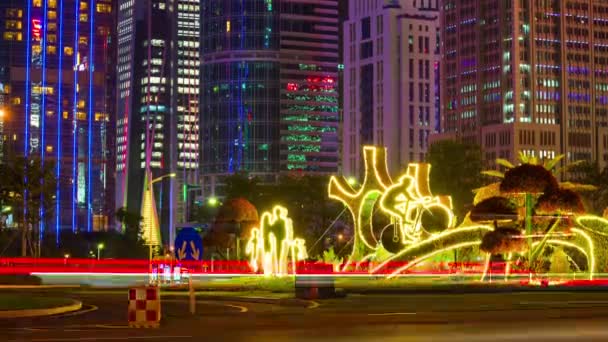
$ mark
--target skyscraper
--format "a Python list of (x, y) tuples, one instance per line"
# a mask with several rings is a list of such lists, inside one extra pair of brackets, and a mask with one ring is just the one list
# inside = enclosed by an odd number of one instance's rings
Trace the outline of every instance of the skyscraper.
[(338, 170), (338, 128), (339, 124), (338, 103), (338, 0), (297, 2), (274, 0), (254, 0), (243, 2), (213, 0), (203, 3), (203, 69), (201, 129), (202, 141), (202, 176), (206, 194), (214, 193), (224, 176), (236, 172), (245, 172), (261, 178), (265, 182), (273, 182), (279, 173), (300, 172), (311, 174), (328, 174)]
[(3, 146), (5, 152), (18, 155), (38, 158), (55, 163), (57, 183), (55, 189), (56, 205), (52, 213), (42, 213), (42, 230), (55, 232), (58, 240), (62, 230), (89, 231), (108, 228), (108, 217), (113, 216), (113, 152), (113, 129), (109, 126), (113, 117), (111, 104), (113, 75), (111, 71), (113, 59), (113, 9), (111, 0), (5, 0), (0, 3), (0, 16), (2, 20), (0, 43), (0, 106), (3, 110), (2, 124)]
[[(138, 1), (120, 0), (118, 6), (118, 65), (117, 69), (118, 91), (116, 104), (117, 124), (116, 207), (126, 206), (129, 211), (140, 213), (144, 197), (149, 198), (148, 203), (155, 203), (160, 221), (161, 236), (164, 244), (169, 244), (174, 240), (175, 223), (184, 221), (184, 207), (187, 197), (180, 194), (187, 193), (187, 184), (197, 183), (200, 146), (198, 128), (199, 124), (200, 46), (200, 0), (144, 0)], [(143, 193), (148, 185), (152, 188), (154, 200)]]
[(568, 160), (596, 160), (605, 167), (608, 157), (608, 30), (608, 2), (597, 0), (575, 1), (517, 1), (479, 0), (463, 1), (447, 0), (443, 2), (442, 18), (443, 54), (442, 73), (442, 103), (441, 133), (436, 139), (455, 138), (478, 143), (483, 147), (485, 161), (491, 166), (497, 157), (513, 160), (519, 151), (541, 158), (549, 158), (564, 153)]
[(424, 160), (430, 134), (436, 131), (439, 112), (438, 100), (439, 92), (439, 2), (435, 0), (405, 1), (354, 0), (349, 3), (349, 15), (344, 24), (344, 89), (343, 160), (343, 173), (350, 176), (360, 176), (363, 171), (362, 145), (376, 145), (388, 147), (387, 159), (391, 172), (397, 172), (410, 163)]

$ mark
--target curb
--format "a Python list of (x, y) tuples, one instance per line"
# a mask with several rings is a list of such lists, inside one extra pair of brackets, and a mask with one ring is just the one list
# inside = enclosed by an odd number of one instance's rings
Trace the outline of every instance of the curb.
[(0, 318), (26, 318), (33, 317), (48, 316), (66, 313), (76, 311), (82, 309), (82, 302), (74, 300), (72, 300), (73, 303), (69, 305), (51, 308), (41, 309), (14, 310), (0, 310)]
[(481, 287), (477, 288), (468, 287), (440, 288), (413, 288), (391, 289), (344, 289), (344, 292), (348, 294), (375, 295), (402, 295), (417, 294), (487, 294), (514, 293), (537, 292), (606, 292), (608, 287), (602, 286), (587, 286), (571, 287), (567, 286), (531, 287), (525, 287), (521, 287), (485, 288)]
[(14, 289), (65, 289), (80, 288), (83, 286), (79, 285), (0, 285), (0, 289), (9, 289), (7, 290)]

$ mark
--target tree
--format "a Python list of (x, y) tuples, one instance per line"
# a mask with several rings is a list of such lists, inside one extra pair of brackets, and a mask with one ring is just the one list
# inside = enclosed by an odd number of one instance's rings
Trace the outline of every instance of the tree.
[(142, 239), (141, 233), (142, 235), (141, 223), (143, 218), (140, 214), (133, 212), (129, 211), (126, 207), (120, 207), (117, 211), (115, 215), (117, 220), (121, 223), (123, 231), (128, 240), (137, 241)]
[(584, 161), (572, 167), (570, 171), (571, 179), (576, 182), (592, 185), (596, 187), (596, 191), (588, 191), (583, 193), (582, 196), (587, 206), (589, 211), (601, 216), (606, 208), (608, 207), (608, 168), (600, 169), (598, 163), (591, 161)]
[(233, 198), (242, 197), (250, 201), (255, 202), (260, 195), (260, 188), (258, 179), (255, 177), (251, 177), (244, 173), (236, 173), (225, 178), (225, 187), (224, 194), (227, 199)]
[(479, 146), (450, 140), (445, 140), (434, 143), (430, 147), (427, 156), (427, 162), (431, 164), (432, 168), (430, 175), (430, 185), (435, 193), (449, 195), (452, 197), (455, 215), (462, 219), (468, 210), (467, 209), (473, 202), (473, 190), (482, 185), (482, 178), (478, 176), (482, 170), (482, 165), (481, 150)]
[(44, 220), (52, 216), (55, 200), (55, 189), (57, 185), (54, 162), (44, 161), (37, 157), (10, 156), (8, 163), (0, 164), (0, 188), (5, 189), (2, 191), (9, 194), (3, 199), (10, 205), (21, 234), (21, 255), (26, 257), (28, 244), (32, 255), (39, 255), (38, 240), (40, 236), (40, 226), (48, 223)]

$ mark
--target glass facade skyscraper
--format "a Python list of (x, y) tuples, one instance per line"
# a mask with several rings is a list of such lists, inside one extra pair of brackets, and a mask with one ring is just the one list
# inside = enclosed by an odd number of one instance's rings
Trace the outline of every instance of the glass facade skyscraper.
[(55, 163), (57, 182), (55, 189), (56, 206), (52, 213), (42, 213), (42, 230), (55, 232), (59, 240), (61, 230), (88, 231), (108, 228), (108, 218), (113, 216), (113, 152), (113, 129), (109, 126), (112, 120), (113, 76), (109, 69), (113, 64), (113, 9), (111, 0), (5, 0), (0, 3), (0, 15), (3, 23), (0, 28), (0, 106), (6, 113), (2, 119), (3, 152), (34, 157)]
[(261, 178), (263, 182), (272, 182), (280, 173), (299, 172), (324, 174), (337, 171), (339, 150), (338, 135), (339, 116), (338, 111), (338, 1), (309, 1), (305, 4), (274, 0), (228, 1), (206, 1), (203, 5), (203, 70), (201, 127), (202, 143), (202, 176), (206, 194), (214, 193), (223, 176), (237, 172), (244, 172)]
[(203, 113), (202, 117), (203, 151), (203, 159), (202, 170), (204, 174), (222, 174), (242, 171), (261, 174), (272, 174), (277, 172), (279, 167), (279, 147), (277, 143), (279, 139), (279, 53), (278, 19), (272, 1), (258, 0), (246, 1), (227, 1), (216, 0), (206, 1), (203, 7), (203, 80)]

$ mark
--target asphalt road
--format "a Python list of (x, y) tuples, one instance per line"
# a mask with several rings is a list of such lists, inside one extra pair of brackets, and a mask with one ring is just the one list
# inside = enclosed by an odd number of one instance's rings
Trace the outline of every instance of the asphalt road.
[(288, 341), (548, 341), (608, 341), (608, 292), (481, 294), (467, 294), (364, 296), (351, 295), (346, 298), (306, 303), (303, 307), (220, 301), (198, 301), (196, 316), (189, 315), (186, 296), (163, 296), (163, 321), (160, 329), (129, 329), (126, 325), (127, 294), (106, 292), (53, 292), (48, 295), (62, 295), (83, 301), (85, 307), (80, 312), (45, 318), (0, 321), (0, 340), (5, 341), (176, 341), (253, 341), (257, 342)]

